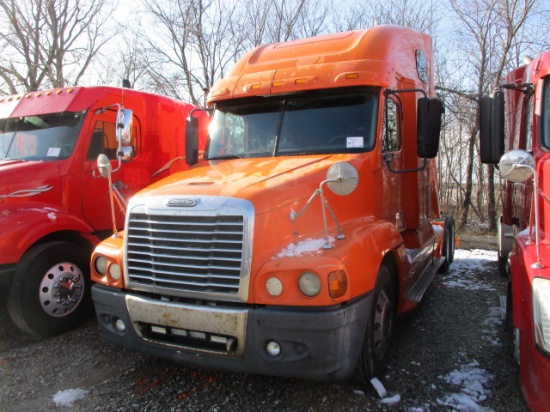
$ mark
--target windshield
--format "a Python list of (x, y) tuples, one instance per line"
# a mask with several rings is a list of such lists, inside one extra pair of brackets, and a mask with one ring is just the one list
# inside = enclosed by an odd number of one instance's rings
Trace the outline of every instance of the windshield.
[(72, 152), (80, 130), (84, 113), (56, 113), (52, 114), (0, 119), (0, 160), (8, 159), (31, 160), (54, 160), (67, 158)]
[(299, 155), (309, 154), (354, 153), (372, 150), (374, 145), (378, 102), (378, 89), (363, 87), (342, 89), (314, 91), (282, 96), (256, 97), (231, 100), (218, 103), (210, 127), (210, 136), (206, 159), (234, 158)]

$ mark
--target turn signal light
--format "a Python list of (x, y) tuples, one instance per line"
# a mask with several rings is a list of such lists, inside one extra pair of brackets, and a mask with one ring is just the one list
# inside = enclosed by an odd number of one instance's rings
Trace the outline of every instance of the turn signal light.
[(329, 293), (332, 298), (338, 298), (344, 295), (347, 291), (348, 284), (347, 277), (345, 271), (341, 270), (337, 270), (329, 273), (328, 277)]

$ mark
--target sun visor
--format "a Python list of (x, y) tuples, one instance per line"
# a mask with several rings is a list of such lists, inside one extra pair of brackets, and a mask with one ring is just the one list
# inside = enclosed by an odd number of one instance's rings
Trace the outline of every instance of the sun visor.
[(93, 102), (94, 98), (79, 98), (82, 88), (76, 87), (25, 93), (24, 95), (11, 96), (0, 98), (0, 116), (1, 118), (26, 116), (62, 112), (79, 112), (88, 108)]

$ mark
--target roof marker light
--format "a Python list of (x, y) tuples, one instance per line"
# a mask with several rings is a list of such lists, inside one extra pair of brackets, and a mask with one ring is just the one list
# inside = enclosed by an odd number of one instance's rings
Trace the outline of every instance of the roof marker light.
[(358, 79), (359, 77), (359, 73), (348, 73), (345, 75), (345, 79), (349, 79), (347, 80), (354, 79)]

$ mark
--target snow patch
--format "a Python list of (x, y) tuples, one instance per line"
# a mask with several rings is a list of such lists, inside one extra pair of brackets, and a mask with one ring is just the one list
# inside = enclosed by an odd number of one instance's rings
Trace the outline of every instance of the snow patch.
[(380, 398), (385, 398), (387, 394), (387, 392), (383, 384), (376, 378), (372, 378), (370, 381), (372, 385), (378, 394)]
[(470, 290), (476, 290), (495, 291), (493, 287), (479, 279), (477, 275), (479, 269), (487, 263), (497, 261), (497, 251), (492, 251), (475, 249), (471, 250), (456, 249), (454, 256), (454, 260), (447, 275), (443, 279), (442, 286), (447, 287), (459, 287)]
[(401, 401), (401, 397), (399, 394), (395, 394), (395, 395), (388, 397), (386, 397), (380, 400), (380, 403), (391, 405), (393, 405), (398, 403)]
[(440, 377), (446, 382), (460, 387), (459, 392), (448, 395), (444, 400), (438, 399), (438, 404), (448, 406), (458, 411), (485, 412), (492, 411), (489, 409), (478, 404), (486, 399), (487, 395), (490, 391), (485, 387), (494, 377), (483, 369), (479, 368), (479, 363), (475, 360), (470, 363), (462, 366), (459, 370), (455, 370), (444, 376)]
[(498, 335), (498, 328), (502, 325), (501, 310), (501, 306), (497, 306), (489, 308), (489, 316), (482, 322), (483, 328), (483, 334), (482, 339), (492, 345), (498, 346), (501, 345), (501, 342), (497, 335)]
[[(325, 240), (324, 238), (318, 239), (314, 239), (308, 238), (307, 240), (301, 241), (297, 244), (291, 243), (285, 248), (277, 255), (278, 258), (293, 257), (300, 256), (305, 253), (321, 253)], [(329, 243), (334, 241), (334, 237), (329, 237), (328, 239)]]
[(73, 389), (61, 390), (56, 393), (53, 398), (54, 403), (58, 406), (72, 406), (74, 402), (84, 398), (88, 392), (88, 391), (82, 389), (76, 388), (78, 389)]

